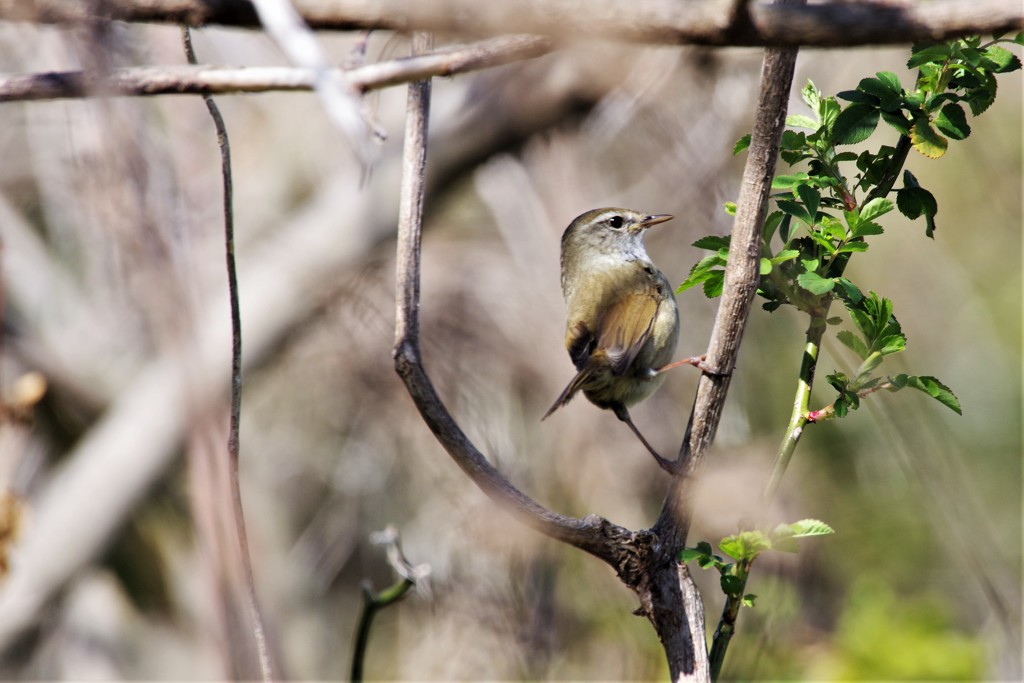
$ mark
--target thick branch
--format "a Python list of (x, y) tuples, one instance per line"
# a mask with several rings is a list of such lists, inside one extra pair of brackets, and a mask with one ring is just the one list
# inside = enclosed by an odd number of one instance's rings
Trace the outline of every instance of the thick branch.
[[(854, 3), (840, 2), (793, 7), (760, 3), (747, 4), (739, 0), (584, 0), (504, 0), (490, 3), (477, 0), (295, 0), (294, 4), (304, 20), (313, 28), (346, 30), (361, 29), (421, 30), (477, 35), (523, 32), (562, 37), (583, 36), (650, 43), (755, 46), (844, 46), (894, 44), (1024, 29), (1024, 10), (1020, 3), (1003, 0), (936, 0), (928, 2), (881, 0)], [(184, 23), (195, 26), (211, 24), (251, 27), (260, 25), (252, 5), (248, 0), (111, 0), (101, 3), (69, 2), (62, 0), (0, 0), (0, 20), (23, 20), (48, 23), (84, 21), (98, 8), (101, 16), (124, 21)]]
[[(34, 74), (0, 75), (0, 101), (31, 100), (84, 97), (98, 92), (131, 96), (174, 94), (252, 93), (279, 90), (313, 90), (317, 74), (311, 69), (287, 67), (256, 67), (170, 66), (114, 69), (102, 80), (82, 72), (54, 72)], [(459, 47), (443, 49), (433, 53), (379, 63), (348, 70), (332, 70), (354, 89), (365, 92), (432, 76), (446, 76), (490, 67), (539, 56), (553, 49), (547, 39), (535, 36), (503, 36)]]

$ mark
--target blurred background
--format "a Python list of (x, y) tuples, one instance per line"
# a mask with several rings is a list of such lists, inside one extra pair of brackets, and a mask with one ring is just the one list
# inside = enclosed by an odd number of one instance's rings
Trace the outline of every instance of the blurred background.
[[(200, 97), (168, 97), (0, 104), (0, 228), (4, 323), (0, 387), (9, 401), (45, 380), (47, 392), (28, 419), (9, 419), (0, 432), (0, 489), (17, 495), (18, 540), (4, 539), (13, 579), (24, 561), (41, 577), (61, 566), (71, 577), (51, 599), (25, 609), (30, 627), (7, 639), (0, 670), (3, 679), (258, 679), (225, 485), (229, 333), (218, 150), (212, 124)], [(346, 678), (364, 581), (379, 589), (396, 580), (370, 534), (394, 523), (410, 561), (430, 565), (430, 589), (377, 616), (366, 663), (368, 678), (412, 680), (489, 679), (651, 680), (668, 675), (660, 645), (632, 595), (605, 564), (523, 528), (478, 491), (433, 440), (392, 369), (395, 228), (405, 87), (367, 94), (367, 102), (388, 137), (365, 172), (314, 96), (305, 92), (218, 97), (231, 139), (246, 364), (241, 435), (241, 479), (257, 586), (275, 659), (288, 679)], [(1000, 77), (996, 105), (972, 123), (973, 135), (935, 162), (912, 151), (907, 166), (940, 202), (935, 241), (897, 214), (884, 217), (886, 232), (851, 263), (850, 279), (891, 299), (910, 343), (884, 370), (937, 376), (959, 395), (962, 418), (917, 391), (874, 395), (847, 419), (808, 428), (772, 511), (757, 504), (789, 415), (806, 323), (795, 311), (752, 312), (717, 442), (704, 474), (691, 543), (735, 533), (742, 523), (823, 519), (837, 534), (806, 542), (798, 556), (769, 554), (758, 560), (748, 590), (759, 595), (756, 609), (743, 609), (723, 674), (727, 678), (831, 680), (1019, 679), (1021, 675), (1021, 537), (1022, 88), (1020, 71)], [(736, 198), (744, 160), (731, 150), (752, 123), (762, 53), (758, 50), (630, 46), (590, 41), (532, 60), (434, 82), (423, 273), (423, 342), (426, 367), (462, 428), (513, 482), (553, 510), (577, 516), (595, 513), (636, 530), (654, 522), (668, 482), (623, 424), (580, 398), (541, 424), (540, 417), (571, 376), (558, 275), (559, 236), (576, 214), (604, 205), (677, 216), (648, 235), (649, 252), (673, 282), (681, 282), (702, 253), (689, 245), (700, 236), (729, 232), (723, 203)], [(185, 63), (177, 27), (113, 24), (100, 32), (0, 23), (0, 71), (15, 72)], [(912, 85), (905, 49), (800, 52), (790, 112), (804, 112), (798, 89), (809, 79), (831, 95), (885, 69)], [(662, 453), (679, 448), (698, 375), (681, 368), (632, 417)], [(258, 32), (209, 28), (194, 33), (200, 63), (286, 65), (276, 45)], [(717, 305), (695, 288), (678, 297), (684, 323), (678, 355), (703, 353)], [(824, 374), (856, 368), (853, 357), (828, 336), (812, 406), (833, 401)], [(369, 36), (367, 62), (408, 55), (407, 40), (385, 33)], [(722, 602), (716, 576), (695, 569), (713, 631)], [(350, 60), (357, 38), (328, 32), (319, 36), (336, 64)], [(871, 143), (895, 144), (896, 133), (882, 125)]]

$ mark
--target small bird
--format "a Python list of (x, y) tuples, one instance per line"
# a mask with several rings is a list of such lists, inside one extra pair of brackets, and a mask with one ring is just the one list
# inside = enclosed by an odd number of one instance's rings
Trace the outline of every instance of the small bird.
[(597, 407), (610, 410), (631, 429), (664, 470), (675, 472), (674, 463), (662, 457), (647, 441), (632, 422), (627, 408), (649, 397), (663, 383), (665, 370), (686, 364), (703, 367), (703, 356), (670, 362), (676, 348), (679, 334), (679, 314), (672, 287), (666, 277), (652, 262), (642, 241), (648, 228), (674, 218), (666, 214), (650, 215), (622, 208), (603, 208), (587, 212), (574, 219), (561, 237), (561, 285), (567, 306), (566, 347), (577, 372), (542, 420), (567, 403), (580, 391)]

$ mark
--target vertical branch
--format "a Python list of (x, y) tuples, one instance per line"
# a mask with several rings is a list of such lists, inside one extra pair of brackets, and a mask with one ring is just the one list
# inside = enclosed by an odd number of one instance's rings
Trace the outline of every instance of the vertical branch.
[[(263, 681), (273, 681), (273, 670), (266, 638), (264, 624), (257, 597), (239, 483), (240, 423), (242, 383), (242, 348), (240, 307), (235, 259), (233, 201), (233, 190), (230, 149), (226, 126), (218, 107), (210, 95), (204, 94), (203, 98), (216, 128), (222, 166), (226, 265), (229, 292), (232, 335), (231, 389), (229, 432), (227, 446), (229, 462), (229, 479), (236, 531), (245, 579), (247, 598)], [(182, 27), (183, 44), (189, 64), (197, 64), (189, 28)]]
[[(430, 78), (409, 83), (399, 210), (397, 282), (399, 301), (396, 312), (396, 356), (400, 347), (419, 361), (419, 320), (420, 284), (418, 276), (420, 269), (423, 206), (424, 200), (427, 138), (431, 85)], [(412, 51), (414, 56), (430, 49), (432, 38), (428, 33), (415, 33), (413, 39)]]

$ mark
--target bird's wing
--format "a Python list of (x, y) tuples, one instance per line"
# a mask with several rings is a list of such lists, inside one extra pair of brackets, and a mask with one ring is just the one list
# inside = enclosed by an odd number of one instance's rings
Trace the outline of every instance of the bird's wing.
[(622, 297), (609, 306), (599, 324), (595, 350), (603, 349), (606, 353), (613, 373), (617, 375), (623, 374), (636, 358), (641, 349), (650, 337), (659, 306), (659, 299), (655, 290), (651, 288), (646, 291), (635, 292)]

